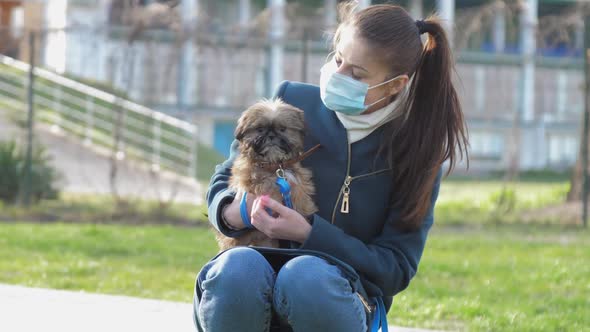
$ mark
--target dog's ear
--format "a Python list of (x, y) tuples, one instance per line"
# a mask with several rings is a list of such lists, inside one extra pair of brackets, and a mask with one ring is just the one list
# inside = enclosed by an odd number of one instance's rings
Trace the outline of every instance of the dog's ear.
[(244, 126), (243, 121), (238, 121), (238, 123), (234, 133), (235, 139), (241, 142), (245, 134), (245, 130)]
[(234, 132), (234, 135), (237, 140), (241, 142), (245, 135), (248, 127), (247, 125), (248, 121), (248, 116), (245, 114), (241, 114), (243, 115), (239, 118), (238, 123)]
[(300, 121), (300, 122), (304, 124), (305, 127), (305, 115), (304, 111), (298, 108), (296, 108), (297, 110), (297, 114)]
[(289, 106), (293, 112), (296, 116), (297, 118), (297, 122), (302, 124), (303, 126), (301, 129), (301, 131), (305, 132), (307, 125), (305, 119), (305, 115), (304, 111), (294, 106), (290, 105)]

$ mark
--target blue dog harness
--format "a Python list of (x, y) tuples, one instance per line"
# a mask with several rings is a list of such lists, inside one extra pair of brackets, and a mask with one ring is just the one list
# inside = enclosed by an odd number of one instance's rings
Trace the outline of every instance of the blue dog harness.
[(371, 326), (371, 332), (378, 332), (380, 327), (382, 332), (388, 332), (388, 326), (385, 308), (383, 301), (381, 297), (375, 297), (374, 299), (376, 303), (375, 312)]
[[(287, 207), (293, 209), (293, 206), (291, 196), (291, 187), (285, 176), (284, 170), (280, 166), (280, 168), (276, 170), (277, 178), (276, 183), (283, 198), (283, 204)], [(247, 208), (247, 192), (244, 193), (241, 200), (240, 207), (240, 212), (244, 225), (248, 228), (253, 228)], [(267, 208), (267, 211), (271, 216), (273, 211)]]
[(243, 196), (242, 197), (240, 208), (240, 212), (243, 223), (246, 227), (247, 228), (253, 228), (252, 224), (251, 223), (250, 218), (247, 211), (247, 192), (244, 192)]
[(277, 179), (275, 183), (279, 186), (279, 189), (281, 194), (283, 198), (283, 202), (286, 207), (293, 209), (293, 207), (291, 197), (291, 189), (290, 185), (286, 179), (283, 168), (279, 168), (276, 172), (277, 176)]

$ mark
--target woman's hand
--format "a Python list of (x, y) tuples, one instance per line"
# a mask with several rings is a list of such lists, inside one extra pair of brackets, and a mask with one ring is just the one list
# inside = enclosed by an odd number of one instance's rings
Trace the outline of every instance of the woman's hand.
[[(232, 202), (226, 206), (224, 208), (222, 212), (224, 219), (230, 228), (237, 230), (245, 228), (245, 224), (243, 223), (241, 215), (240, 208), (243, 192), (238, 192)], [(248, 193), (246, 201), (247, 201), (248, 212), (249, 214), (252, 210), (253, 203), (256, 198), (253, 194)]]
[[(251, 222), (254, 227), (272, 239), (279, 239), (290, 240), (302, 243), (307, 239), (311, 230), (311, 226), (303, 216), (294, 210), (287, 207), (266, 195), (255, 198), (251, 214)], [(275, 217), (271, 216), (266, 210), (268, 208), (278, 215)]]

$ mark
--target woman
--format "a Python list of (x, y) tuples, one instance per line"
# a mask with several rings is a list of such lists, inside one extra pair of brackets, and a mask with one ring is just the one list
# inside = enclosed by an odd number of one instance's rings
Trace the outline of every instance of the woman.
[[(314, 197), (319, 211), (311, 217), (311, 223), (298, 213), (267, 197), (251, 198), (248, 205), (252, 225), (272, 238), (287, 240), (291, 249), (284, 249), (278, 266), (272, 251), (267, 252), (245, 247), (231, 249), (220, 254), (205, 265), (199, 274), (195, 298), (195, 323), (203, 331), (267, 331), (274, 321), (298, 331), (366, 331), (375, 327), (379, 306), (383, 302), (381, 316), (391, 307), (393, 296), (405, 289), (417, 270), (429, 229), (433, 223), (433, 210), (438, 195), (443, 163), (448, 160), (450, 173), (458, 156), (463, 156), (467, 142), (462, 112), (451, 78), (453, 66), (452, 56), (444, 30), (436, 18), (414, 21), (403, 8), (392, 5), (375, 5), (349, 15), (338, 27), (334, 40), (334, 57), (321, 68), (320, 87), (300, 83), (284, 82), (275, 95), (305, 111), (306, 123), (306, 149), (321, 143), (322, 148), (301, 163), (312, 170), (316, 193)], [(240, 214), (240, 196), (227, 190), (232, 163), (237, 151), (234, 143), (231, 158), (217, 167), (208, 192), (209, 216), (214, 226), (228, 236), (241, 234), (244, 227)], [(265, 213), (266, 207), (278, 213), (278, 218)], [(429, 36), (423, 46), (420, 36), (425, 33)]]

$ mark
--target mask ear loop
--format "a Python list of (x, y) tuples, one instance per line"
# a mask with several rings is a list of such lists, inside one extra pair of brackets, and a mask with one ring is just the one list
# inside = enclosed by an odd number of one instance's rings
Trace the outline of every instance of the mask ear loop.
[(328, 62), (333, 60), (333, 58), (335, 55), (336, 51), (334, 50), (331, 52), (326, 56), (325, 61), (324, 63), (328, 63)]
[(391, 96), (388, 96), (390, 95), (383, 97), (376, 101), (368, 105), (365, 105), (365, 110), (380, 102), (385, 99)]
[(366, 88), (369, 90), (374, 88), (379, 87), (390, 82), (399, 78), (405, 75), (403, 74), (402, 74), (383, 82), (377, 84), (373, 86)]
[[(399, 75), (393, 78), (383, 82), (367, 88), (367, 90), (381, 86), (390, 82), (404, 75), (402, 74), (403, 75)], [(372, 103), (368, 105), (365, 105), (365, 110), (376, 104), (389, 97), (391, 97), (391, 95), (387, 95)]]

